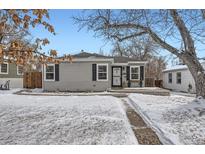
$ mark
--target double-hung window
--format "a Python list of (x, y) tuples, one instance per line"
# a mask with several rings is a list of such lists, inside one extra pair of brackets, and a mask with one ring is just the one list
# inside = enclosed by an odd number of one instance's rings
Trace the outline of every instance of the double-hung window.
[(18, 65), (17, 68), (17, 75), (23, 75), (23, 66), (22, 65)]
[(53, 64), (47, 64), (47, 66), (45, 66), (45, 74), (44, 74), (46, 82), (47, 81), (54, 81), (55, 79), (55, 65)]
[(172, 73), (168, 73), (168, 82), (171, 83), (172, 83)]
[(176, 80), (177, 84), (181, 84), (181, 72), (177, 72), (176, 75)]
[(130, 79), (133, 80), (139, 80), (140, 72), (139, 66), (130, 66)]
[(3, 63), (1, 64), (0, 65), (0, 74), (8, 74), (8, 63)]
[(100, 81), (107, 81), (108, 79), (108, 64), (97, 64), (97, 80)]

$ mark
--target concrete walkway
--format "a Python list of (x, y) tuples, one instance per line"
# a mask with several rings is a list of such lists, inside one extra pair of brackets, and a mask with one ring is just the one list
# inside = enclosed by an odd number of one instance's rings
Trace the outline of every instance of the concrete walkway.
[(137, 93), (151, 95), (157, 95), (166, 96), (170, 96), (170, 91), (168, 90), (156, 87), (145, 87), (143, 88), (133, 88), (113, 89), (109, 90), (106, 92), (33, 92), (32, 90), (28, 89), (26, 89), (15, 92), (15, 94), (22, 95), (42, 96), (94, 96), (96, 95), (105, 96), (124, 97), (127, 97), (129, 93)]
[(39, 96), (93, 96), (97, 95), (102, 96), (107, 96), (122, 97), (126, 97), (129, 95), (125, 93), (120, 93), (104, 92), (96, 92), (90, 93), (92, 92), (85, 93), (81, 92), (83, 93), (72, 92), (74, 93), (66, 92), (45, 92), (37, 93), (33, 92), (30, 90), (21, 90), (14, 93), (15, 94), (20, 95), (24, 95)]
[(162, 88), (154, 87), (146, 87), (142, 88), (126, 88), (118, 89), (120, 88), (114, 89), (109, 90), (109, 92), (116, 93), (138, 93), (142, 94), (157, 95), (166, 96), (170, 96), (170, 91)]

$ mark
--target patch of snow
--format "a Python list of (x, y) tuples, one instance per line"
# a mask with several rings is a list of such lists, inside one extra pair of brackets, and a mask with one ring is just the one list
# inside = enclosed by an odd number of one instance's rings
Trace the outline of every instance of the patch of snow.
[(197, 74), (198, 76), (203, 72), (199, 72), (198, 70)]
[(122, 99), (121, 97), (121, 103), (123, 108), (125, 112), (127, 112), (129, 108), (128, 104), (127, 106), (128, 98), (127, 97), (123, 97)]
[(192, 97), (196, 97), (196, 94), (189, 93), (176, 91), (170, 91), (171, 95), (176, 95), (183, 96)]
[(34, 93), (42, 93), (43, 91), (43, 89), (41, 88), (37, 88), (30, 90)]
[(21, 90), (24, 90), (21, 88), (12, 88), (9, 90), (0, 90), (0, 95), (3, 94), (12, 94)]
[(205, 100), (201, 98), (188, 97), (184, 96), (175, 95), (167, 96), (150, 96), (139, 94), (130, 94), (129, 97), (132, 101), (136, 105), (138, 110), (142, 113), (143, 116), (147, 118), (150, 124), (160, 130), (162, 135), (170, 140), (174, 144), (205, 144), (205, 106)]
[(50, 92), (44, 91), (44, 90), (40, 88), (35, 88), (37, 89), (33, 89), (26, 91), (20, 92), (23, 94), (35, 94), (46, 95), (53, 96), (57, 95), (60, 96), (58, 95), (63, 96), (69, 96), (84, 95), (88, 95), (86, 96), (92, 95), (107, 94), (111, 93), (106, 91), (102, 92)]
[(137, 141), (129, 123), (124, 110), (119, 99), (111, 96), (35, 96), (29, 96), (5, 94), (0, 94), (0, 144), (137, 144)]

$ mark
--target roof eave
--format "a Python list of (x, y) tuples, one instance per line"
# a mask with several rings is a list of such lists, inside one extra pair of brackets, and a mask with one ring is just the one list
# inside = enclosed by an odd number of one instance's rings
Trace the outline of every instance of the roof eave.
[(163, 73), (170, 72), (178, 71), (183, 70), (188, 70), (188, 68), (180, 68), (176, 69), (164, 70), (162, 71)]
[(149, 61), (128, 61), (128, 65), (130, 62), (130, 64), (137, 63), (144, 63), (145, 64)]

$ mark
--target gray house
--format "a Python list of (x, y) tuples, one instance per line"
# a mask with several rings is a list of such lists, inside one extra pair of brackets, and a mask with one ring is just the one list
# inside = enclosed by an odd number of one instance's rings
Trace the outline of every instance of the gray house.
[(105, 91), (112, 88), (119, 87), (117, 88), (130, 87), (144, 87), (145, 83), (144, 78), (145, 74), (144, 73), (145, 65), (146, 61), (140, 61), (132, 58), (122, 57), (114, 57), (106, 56), (84, 52), (71, 56), (74, 58), (72, 63), (68, 62), (64, 62), (60, 64), (47, 64), (47, 66), (44, 66), (42, 75), (43, 79), (43, 89), (46, 91)]
[(3, 84), (5, 84), (6, 81), (10, 80), (10, 88), (23, 88), (23, 68), (22, 66), (18, 66), (15, 64), (13, 64), (5, 62), (5, 63), (0, 64), (0, 85)]

